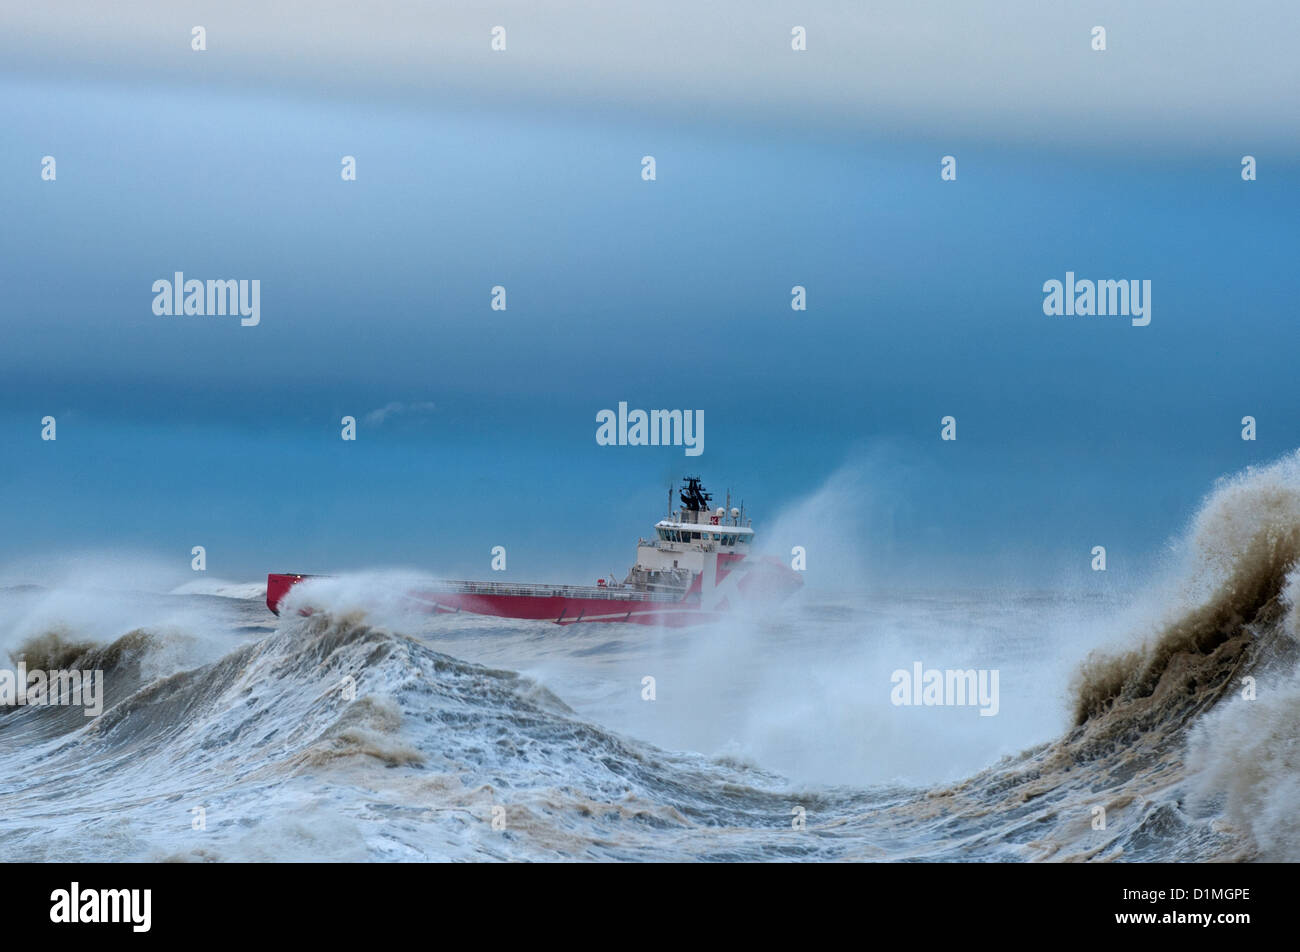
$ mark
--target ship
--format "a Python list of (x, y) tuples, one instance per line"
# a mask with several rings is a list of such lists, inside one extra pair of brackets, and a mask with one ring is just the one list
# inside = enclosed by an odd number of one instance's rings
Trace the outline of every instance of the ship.
[[(646, 624), (679, 627), (712, 621), (740, 607), (769, 605), (784, 600), (803, 587), (801, 574), (774, 557), (753, 554), (754, 530), (742, 504), (734, 508), (728, 491), (726, 505), (712, 508), (712, 498), (698, 476), (686, 476), (678, 493), (680, 506), (674, 511), (670, 487), (668, 515), (655, 524), (653, 536), (636, 540), (636, 560), (621, 582), (612, 577), (599, 579), (594, 586), (436, 579), (412, 584), (400, 596), (407, 608), (430, 613), (467, 613), (516, 619), (544, 620), (562, 625), (599, 622)], [(293, 586), (319, 576), (287, 573), (268, 574), (266, 603), (276, 615)], [(303, 605), (298, 612), (310, 615), (311, 605)]]

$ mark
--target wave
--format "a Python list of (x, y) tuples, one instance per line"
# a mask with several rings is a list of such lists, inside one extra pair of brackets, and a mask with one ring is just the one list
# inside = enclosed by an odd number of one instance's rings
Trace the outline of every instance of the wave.
[(1266, 650), (1285, 648), (1294, 627), (1291, 577), (1300, 556), (1300, 463), (1294, 455), (1262, 470), (1250, 470), (1221, 486), (1203, 506), (1194, 523), (1191, 543), (1196, 558), (1188, 588), (1214, 587), (1201, 603), (1181, 612), (1138, 649), (1116, 656), (1092, 659), (1082, 674), (1075, 711), (1077, 726), (1105, 719), (1112, 724), (1127, 722), (1146, 727), (1182, 721), (1212, 704), (1263, 644)]
[[(119, 820), (133, 827), (168, 802), (204, 805), (212, 818), (214, 798), (242, 817), (265, 816), (267, 792), (290, 799), (326, 779), (345, 812), (373, 810), (378, 800), (392, 816), (407, 816), (413, 828), (433, 827), (435, 856), (454, 855), (466, 849), (462, 834), (469, 818), (491, 823), (493, 807), (502, 807), (515, 834), (469, 850), (472, 856), (537, 857), (600, 849), (611, 813), (647, 827), (691, 827), (693, 817), (714, 816), (730, 798), (715, 786), (723, 777), (732, 790), (742, 790), (763, 772), (741, 767), (717, 767), (694, 755), (671, 755), (613, 734), (580, 719), (544, 687), (509, 671), (485, 668), (441, 654), (404, 635), (370, 627), (358, 616), (319, 615), (287, 622), (271, 637), (239, 646), (215, 663), (148, 682), (61, 741), (59, 750), (29, 751), (41, 768), (10, 774), (0, 793), (12, 802), (35, 798), (53, 782), (75, 789), (82, 809), (112, 795)], [(237, 825), (204, 840), (202, 858), (251, 858)], [(5, 837), (2, 852), (23, 856), (30, 827)], [(428, 856), (427, 832), (402, 838), (405, 848)], [(374, 770), (406, 770), (391, 781), (376, 779)], [(564, 814), (570, 827), (562, 832), (552, 828), (555, 813)], [(135, 849), (118, 858), (159, 858)], [(74, 808), (64, 822), (90, 821)], [(343, 796), (341, 791), (365, 789), (365, 798)], [(76, 851), (76, 834), (69, 832), (63, 842)], [(41, 850), (61, 840), (45, 833)], [(167, 853), (170, 858), (197, 858), (188, 851)], [(111, 648), (80, 655), (84, 662)]]
[(1185, 820), (1184, 807), (1221, 803), (1228, 815), (1211, 829), (1239, 833), (1239, 839), (1215, 858), (1300, 858), (1300, 825), (1290, 808), (1300, 787), (1300, 759), (1294, 754), (1294, 738), (1300, 734), (1300, 693), (1295, 674), (1300, 648), (1296, 638), (1297, 565), (1300, 561), (1300, 457), (1300, 452), (1221, 481), (1200, 507), (1185, 541), (1186, 562), (1181, 580), (1164, 592), (1166, 620), (1130, 651), (1091, 657), (1078, 674), (1073, 729), (1047, 754), (1058, 770), (1069, 770), (1094, 760), (1092, 782), (1109, 779), (1117, 789), (1187, 781), (1160, 821)]
[[(10, 652), (10, 662), (15, 666), (22, 664), (26, 671), (40, 670), (47, 673), (56, 671), (103, 672), (102, 705), (107, 709), (130, 696), (151, 678), (144, 661), (157, 642), (153, 635), (142, 629), (133, 630), (107, 644), (100, 644), (77, 636), (65, 628), (56, 628), (28, 638)], [(57, 706), (40, 705), (0, 709), (0, 739), (11, 745), (33, 743), (86, 727), (85, 707), (78, 705)]]
[(262, 601), (266, 596), (266, 585), (265, 581), (236, 583), (217, 579), (200, 579), (177, 586), (169, 592), (173, 595), (207, 595), (242, 600)]

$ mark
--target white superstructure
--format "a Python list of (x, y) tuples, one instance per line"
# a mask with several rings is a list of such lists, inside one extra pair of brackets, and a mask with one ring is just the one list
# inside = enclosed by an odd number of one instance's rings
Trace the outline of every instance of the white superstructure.
[(740, 508), (709, 508), (710, 494), (704, 492), (698, 478), (688, 477), (686, 487), (681, 493), (682, 507), (655, 524), (655, 537), (638, 539), (636, 561), (623, 584), (649, 590), (682, 589), (705, 569), (706, 556), (715, 553), (743, 557), (749, 553), (754, 533)]

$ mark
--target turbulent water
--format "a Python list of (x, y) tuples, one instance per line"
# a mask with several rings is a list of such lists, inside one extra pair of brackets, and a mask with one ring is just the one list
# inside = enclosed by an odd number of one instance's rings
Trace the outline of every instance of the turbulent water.
[[(162, 595), (129, 594), (129, 587), (11, 586), (0, 594), (0, 665), (105, 671), (107, 697), (100, 717), (69, 707), (0, 708), (0, 859), (7, 860), (552, 860), (1177, 860), (1300, 859), (1300, 680), (1297, 676), (1296, 560), (1300, 552), (1300, 462), (1293, 457), (1216, 486), (1188, 529), (1166, 580), (1125, 598), (1043, 592), (889, 593), (807, 598), (774, 614), (675, 632), (620, 625), (559, 626), (457, 615), (413, 616), (366, 593), (401, 582), (374, 577), (321, 582), (305, 596), (326, 609), (309, 617), (268, 615), (257, 587), (191, 586)], [(899, 706), (891, 700), (891, 673), (919, 662), (928, 668), (997, 669), (1001, 698), (995, 717), (968, 706)]]

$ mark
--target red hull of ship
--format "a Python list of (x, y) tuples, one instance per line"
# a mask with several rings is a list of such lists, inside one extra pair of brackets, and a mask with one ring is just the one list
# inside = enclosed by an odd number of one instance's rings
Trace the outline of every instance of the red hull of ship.
[(717, 612), (706, 612), (685, 602), (663, 603), (626, 603), (608, 600), (560, 596), (529, 596), (455, 593), (431, 593), (411, 592), (407, 598), (426, 607), (430, 612), (443, 613), (465, 612), (498, 617), (550, 621), (561, 625), (583, 622), (616, 622), (663, 625), (674, 627), (704, 622), (717, 616)]
[[(490, 590), (511, 587), (500, 583), (439, 583), (405, 592), (403, 597), (413, 609), (433, 613), (465, 612), (496, 617), (548, 621), (563, 625), (592, 622), (614, 622), (680, 627), (714, 620), (737, 604), (780, 600), (802, 586), (802, 578), (780, 563), (764, 560), (744, 560), (740, 557), (719, 556), (715, 590), (710, 591), (706, 609), (701, 577), (697, 577), (683, 596), (675, 598), (614, 589), (561, 586), (520, 586), (532, 590), (528, 595)], [(278, 615), (281, 603), (292, 587), (312, 575), (272, 574), (268, 575), (267, 606)]]

